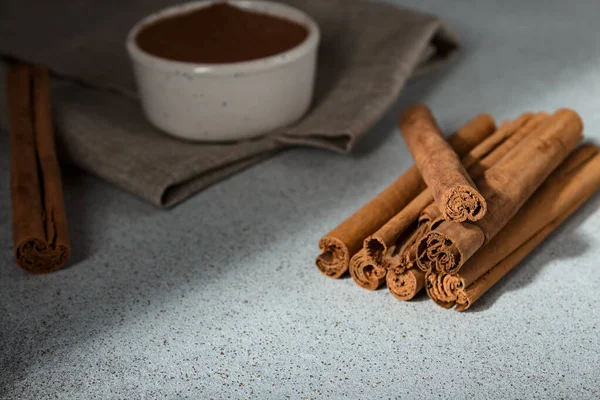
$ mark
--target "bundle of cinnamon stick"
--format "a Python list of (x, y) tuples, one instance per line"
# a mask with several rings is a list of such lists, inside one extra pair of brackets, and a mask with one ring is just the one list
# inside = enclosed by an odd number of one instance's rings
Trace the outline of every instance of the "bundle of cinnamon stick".
[(578, 145), (582, 140), (583, 122), (574, 110), (561, 109), (550, 115), (546, 113), (526, 113), (497, 127), (491, 116), (482, 114), (466, 124), (446, 141), (431, 111), (425, 105), (416, 105), (405, 110), (399, 120), (400, 130), (415, 161), (415, 165), (366, 205), (320, 240), (321, 255), (317, 259), (317, 265), (324, 274), (337, 278), (349, 271), (357, 285), (373, 291), (386, 283), (391, 293), (400, 300), (410, 300), (423, 289), (437, 305), (462, 311), (469, 307), (524, 258), (600, 188), (600, 155), (597, 147), (591, 144)]
[(61, 175), (56, 155), (54, 135), (51, 116), (49, 92), (49, 74), (45, 68), (17, 65), (7, 73), (7, 101), (9, 110), (11, 169), (11, 200), (12, 206), (14, 251), (16, 263), (24, 270), (35, 273), (47, 273), (61, 268), (70, 257), (70, 246), (66, 215), (63, 198)]

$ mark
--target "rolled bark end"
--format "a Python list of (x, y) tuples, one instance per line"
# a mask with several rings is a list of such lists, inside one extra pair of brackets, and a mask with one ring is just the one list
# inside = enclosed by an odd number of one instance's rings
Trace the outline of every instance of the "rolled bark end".
[(584, 127), (583, 121), (580, 115), (574, 110), (566, 108), (560, 108), (553, 115), (555, 123), (554, 127), (560, 127), (564, 131), (572, 133), (568, 135), (563, 135), (562, 140), (563, 146), (568, 149), (574, 148), (579, 142), (583, 138), (582, 134)]
[(353, 256), (350, 262), (350, 273), (356, 284), (365, 289), (370, 290), (376, 290), (384, 282), (386, 274), (386, 268), (379, 264), (372, 258), (368, 256), (367, 252), (363, 249)]
[(417, 264), (419, 268), (425, 272), (452, 274), (456, 274), (462, 266), (485, 242), (485, 236), (479, 227), (468, 223), (457, 223), (444, 221), (434, 230), (433, 230), (420, 240), (417, 247)]
[(348, 269), (350, 259), (349, 252), (345, 244), (341, 241), (335, 238), (325, 236), (319, 242), (319, 247), (322, 253), (316, 258), (316, 264), (319, 270), (326, 276), (334, 278), (340, 278)]
[(403, 268), (391, 268), (387, 270), (386, 279), (386, 283), (391, 294), (399, 300), (404, 301), (410, 300), (424, 288), (424, 279), (425, 275), (421, 270), (414, 268), (405, 271)]
[(365, 249), (366, 255), (370, 257), (375, 260), (382, 260), (383, 256), (387, 251), (387, 247), (385, 243), (380, 239), (376, 237), (370, 237), (365, 240), (363, 248)]
[(458, 298), (456, 305), (455, 310), (459, 312), (467, 310), (470, 306), (471, 306), (472, 302), (467, 293), (463, 291), (464, 295)]
[(423, 271), (445, 271), (458, 270), (459, 266), (462, 265), (461, 255), (451, 239), (436, 231), (432, 231), (419, 242), (417, 249), (417, 266)]
[(428, 273), (425, 279), (425, 284), (427, 293), (432, 300), (438, 305), (444, 308), (452, 308), (459, 298), (462, 299), (466, 298), (464, 283), (460, 277), (448, 274), (444, 274)]
[(453, 188), (443, 195), (443, 205), (442, 209), (443, 215), (446, 220), (454, 222), (477, 221), (484, 217), (487, 211), (487, 204), (483, 196), (476, 190), (473, 187), (461, 185)]
[(67, 246), (48, 244), (44, 241), (36, 238), (33, 238), (20, 243), (15, 249), (15, 258), (18, 265), (23, 269), (31, 273), (42, 274), (53, 272), (61, 268), (69, 258), (71, 252)]

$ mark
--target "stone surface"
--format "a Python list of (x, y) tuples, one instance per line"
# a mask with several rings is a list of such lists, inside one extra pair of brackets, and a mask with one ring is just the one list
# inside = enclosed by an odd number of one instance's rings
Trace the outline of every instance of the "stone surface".
[(400, 109), (414, 102), (427, 102), (448, 132), (479, 112), (491, 112), (499, 121), (527, 110), (553, 110), (565, 105), (577, 109), (585, 120), (587, 138), (600, 139), (600, 75), (597, 25), (600, 3), (590, 0), (577, 2), (463, 1), (425, 0), (409, 5), (436, 13), (456, 29), (466, 49), (449, 67), (411, 83), (393, 108), (352, 156), (340, 156), (318, 150), (302, 149), (288, 151), (212, 187), (170, 211), (161, 211), (80, 171), (65, 168), (65, 192), (74, 249), (70, 267), (48, 276), (30, 276), (12, 262), (7, 133), (0, 136), (0, 399), (218, 398), (477, 398), (599, 398), (600, 343), (600, 268), (600, 196), (595, 196), (515, 271), (506, 277), (465, 314), (441, 309), (421, 295), (415, 302), (399, 303), (385, 290), (370, 292), (358, 288), (351, 279), (331, 280), (321, 275), (314, 265), (318, 238), (382, 189), (413, 163), (394, 125)]

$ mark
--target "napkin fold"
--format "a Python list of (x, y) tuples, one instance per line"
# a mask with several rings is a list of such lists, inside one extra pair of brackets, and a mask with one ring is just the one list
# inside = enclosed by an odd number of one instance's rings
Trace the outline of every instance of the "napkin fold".
[(393, 102), (408, 79), (442, 63), (458, 48), (458, 42), (449, 29), (436, 17), (393, 5), (363, 0), (278, 0), (305, 11), (315, 19), (321, 29), (322, 41), (319, 50), (315, 96), (310, 111), (297, 123), (255, 139), (228, 143), (192, 143), (173, 138), (159, 131), (146, 121), (137, 100), (134, 81), (124, 45), (126, 35), (131, 26), (146, 15), (178, 2), (170, 0), (108, 0), (48, 1), (40, 0), (5, 0), (0, 7), (0, 54), (7, 57), (48, 66), (55, 74), (52, 98), (58, 140), (67, 157), (82, 168), (160, 207), (171, 207), (209, 185), (253, 164), (286, 147), (302, 145), (329, 149), (338, 152), (350, 152), (357, 140), (369, 130)]

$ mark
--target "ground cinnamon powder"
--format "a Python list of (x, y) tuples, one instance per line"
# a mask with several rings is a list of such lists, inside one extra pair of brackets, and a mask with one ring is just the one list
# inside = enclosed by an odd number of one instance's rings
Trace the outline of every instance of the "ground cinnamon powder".
[(176, 61), (211, 64), (241, 62), (267, 57), (289, 50), (304, 41), (308, 35), (308, 29), (301, 24), (281, 18), (250, 11), (224, 3), (218, 3), (188, 13), (160, 20), (143, 28), (136, 37), (137, 45), (145, 51), (159, 57)]

